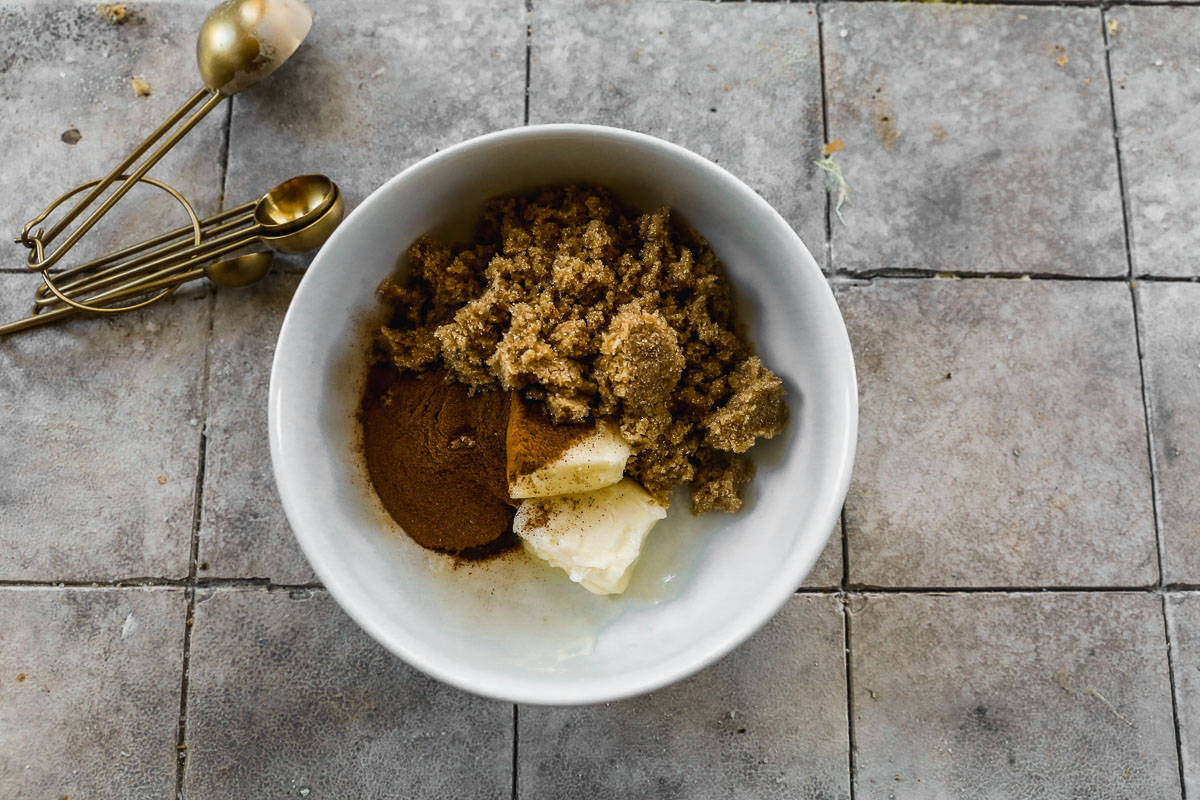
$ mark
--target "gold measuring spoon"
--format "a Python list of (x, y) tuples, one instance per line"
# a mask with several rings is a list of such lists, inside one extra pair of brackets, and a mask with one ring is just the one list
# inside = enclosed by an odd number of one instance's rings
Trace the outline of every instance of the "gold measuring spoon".
[[(211, 263), (202, 268), (191, 270), (181, 276), (149, 282), (138, 287), (114, 289), (95, 299), (120, 300), (134, 294), (139, 294), (164, 288), (172, 292), (183, 283), (204, 276), (220, 288), (240, 288), (256, 282), (267, 275), (273, 262), (274, 253), (270, 251), (258, 251)], [(60, 320), (80, 313), (79, 309), (69, 306), (61, 307), (0, 326), (0, 336), (13, 333)]]
[[(48, 280), (38, 291), (34, 309), (48, 307), (52, 309), (0, 326), (0, 336), (48, 323), (79, 312), (117, 313), (155, 301), (175, 291), (182, 284), (204, 276), (219, 287), (230, 288), (248, 285), (267, 275), (274, 253), (265, 250), (201, 266), (206, 262), (260, 241), (279, 253), (303, 253), (323, 245), (344, 216), (344, 201), (336, 184), (323, 175), (305, 175), (285, 181), (257, 200), (197, 223), (195, 228), (187, 226), (118, 252), (116, 256), (143, 254), (125, 262), (111, 255), (58, 274), (57, 279), (72, 278), (62, 285)], [(149, 300), (126, 305), (112, 305), (121, 301), (142, 296), (157, 291)], [(150, 247), (173, 239), (182, 240), (145, 252)], [(186, 246), (194, 235), (200, 243)]]
[(256, 201), (250, 202), (147, 241), (54, 274), (53, 279), (45, 281), (36, 292), (34, 309), (62, 303), (101, 313), (115, 313), (135, 306), (96, 307), (95, 299), (82, 301), (78, 299), (110, 287), (163, 278), (174, 272), (196, 266), (202, 261), (219, 257), (240, 249), (257, 239), (279, 252), (292, 253), (306, 252), (320, 246), (342, 219), (344, 207), (340, 191), (333, 181), (322, 175), (303, 175), (281, 183)]
[[(205, 86), (185, 102), (125, 159), (103, 178), (82, 185), (62, 196), (26, 225), (17, 241), (31, 249), (27, 262), (30, 269), (46, 274), (175, 144), (224, 99), (255, 85), (273, 72), (293, 54), (307, 35), (312, 23), (312, 11), (301, 0), (227, 0), (212, 10), (202, 25), (197, 40), (197, 62)], [(89, 186), (91, 190), (47, 230), (30, 231), (40, 224), (65, 200)], [(119, 179), (120, 183), (52, 252), (45, 252), (52, 242)], [(195, 215), (187, 201), (172, 189), (171, 194), (185, 206), (194, 221)], [(164, 135), (166, 140), (135, 168), (131, 169)]]

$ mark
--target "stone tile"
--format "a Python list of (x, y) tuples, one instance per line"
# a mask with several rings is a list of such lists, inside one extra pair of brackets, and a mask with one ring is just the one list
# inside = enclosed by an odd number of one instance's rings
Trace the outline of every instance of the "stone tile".
[[(34, 0), (0, 7), (0, 112), (0, 150), (7, 156), (0, 168), (0, 178), (9, 190), (0, 195), (0, 231), (8, 241), (55, 197), (81, 182), (103, 176), (202, 85), (195, 63), (195, 34), (212, 4), (210, 0), (184, 0), (130, 4), (125, 24), (115, 26), (100, 16), (94, 3), (72, 4)], [(225, 110), (219, 106), (149, 173), (176, 186), (203, 215), (215, 211), (220, 187), (220, 151)], [(138, 188), (117, 208), (125, 213), (95, 229), (71, 255), (100, 253), (87, 245), (129, 243), (117, 231), (157, 232), (186, 222), (184, 211), (154, 189)], [(1, 247), (5, 268), (23, 264), (28, 251), (8, 242)], [(144, 78), (152, 88), (150, 97), (136, 97), (129, 81), (135, 76)], [(73, 129), (82, 137), (74, 145), (64, 141), (63, 135)], [(143, 215), (148, 218), (139, 227), (130, 221)]]
[(1166, 614), (1169, 627), (1181, 747), (1184, 779), (1187, 785), (1194, 787), (1200, 784), (1200, 596), (1190, 592), (1185, 594), (1169, 594), (1166, 598)]
[(114, 797), (174, 798), (176, 748), (185, 605), (182, 589), (0, 589), (0, 769), (0, 795), (13, 799)]
[[(0, 339), (0, 407), (5, 433), (0, 438), (0, 458), (5, 479), (0, 480), (0, 580), (97, 580), (147, 576), (183, 577), (187, 574), (198, 453), (200, 400), (208, 313), (203, 290), (191, 291), (144, 310), (100, 319), (81, 319)], [(25, 316), (38, 280), (33, 275), (0, 275), (0, 320)]]
[(724, 659), (685, 682), (635, 699), (586, 708), (519, 707), (518, 790), (521, 797), (552, 798), (722, 798), (849, 798), (846, 711), (844, 691), (843, 622), (836, 598), (797, 595), (761, 632)]
[(812, 164), (823, 144), (820, 96), (820, 64), (817, 22), (812, 4), (699, 4), (682, 0), (654, 0), (632, 3), (615, 0), (538, 0), (533, 7), (529, 121), (598, 123), (639, 130), (683, 145), (731, 170), (767, 199), (792, 224), (819, 263), (824, 263), (825, 205), (823, 174)]
[(850, 641), (857, 797), (864, 798), (1080, 798), (1180, 798), (1165, 640), (1159, 598), (1151, 594), (1070, 594), (866, 595), (851, 599)]
[(1200, 473), (1200, 316), (1200, 285), (1180, 283), (1143, 283), (1137, 285), (1137, 295), (1144, 357), (1143, 364), (1149, 402), (1158, 496), (1158, 521), (1162, 541), (1164, 579), (1170, 583), (1200, 583), (1200, 498), (1196, 493), (1197, 477)]
[(190, 667), (185, 791), (188, 797), (380, 797), (441, 798), (446, 797), (509, 798), (511, 791), (513, 706), (476, 698), (421, 675), (386, 652), (347, 618), (324, 592), (274, 592), (202, 589), (197, 598)]
[[(130, 318), (75, 323), (55, 331), (30, 333), (0, 342), (0, 378), (10, 435), (0, 444), (0, 456), (12, 469), (0, 492), (0, 540), (7, 554), (0, 562), (0, 577), (8, 579), (90, 579), (186, 573), (197, 438), (198, 397), (207, 317), (203, 303), (192, 299), (156, 308)], [(100, 17), (95, 6), (29, 1), (0, 11), (0, 145), (10, 156), (0, 170), (6, 186), (15, 188), (0, 198), (0, 225), (12, 235), (60, 191), (106, 172), (202, 84), (194, 67), (194, 37), (210, 3), (190, 0), (132, 6), (126, 23), (117, 27)], [(217, 110), (150, 173), (177, 185), (202, 214), (216, 209), (223, 113)], [(184, 217), (169, 201), (158, 203), (152, 190), (138, 189), (72, 253), (67, 263), (124, 239), (121, 233), (147, 233)], [(3, 317), (23, 316), (36, 281), (27, 274), (1, 278)], [(129, 83), (133, 75), (143, 77), (152, 86), (150, 97), (136, 97)], [(24, 260), (25, 249), (9, 244), (4, 265), (13, 269)], [(69, 128), (82, 136), (73, 146), (60, 137)]]
[(1158, 580), (1148, 458), (1129, 288), (1122, 283), (915, 279), (839, 286), (838, 298), (851, 335), (858, 373), (861, 411), (857, 459), (846, 507), (851, 583), (872, 586), (1047, 586), (1146, 585)]
[[(438, 150), (483, 133), (519, 125), (523, 122), (526, 30), (524, 0), (418, 0), (393, 4), (361, 0), (327, 0), (315, 5), (316, 19), (308, 39), (288, 64), (260, 88), (236, 97), (231, 130), (227, 196), (234, 204), (255, 198), (292, 175), (310, 172), (327, 173), (344, 191), (348, 212), (370, 192), (412, 163)], [(280, 259), (291, 265), (307, 264), (308, 256)]]
[(847, 149), (837, 155), (851, 190), (851, 204), (844, 208), (845, 225), (833, 220), (833, 264), (840, 270), (871, 271), (892, 269), (1113, 276), (1127, 273), (1114, 141), (1099, 14), (1093, 9), (891, 3), (835, 3), (824, 8), (829, 136), (844, 141)]
[(809, 574), (801, 584), (802, 588), (811, 589), (831, 589), (840, 587), (843, 575), (843, 538), (840, 520), (832, 533), (824, 550)]
[(1124, 176), (1129, 205), (1131, 246), (1135, 273), (1142, 275), (1200, 276), (1200, 255), (1197, 251), (1195, 233), (1200, 226), (1200, 70), (1197, 66), (1195, 43), (1200, 35), (1200, 8), (1117, 8), (1106, 13), (1110, 25), (1111, 55), (1117, 118), (1120, 133)]
[(292, 535), (277, 494), (271, 465), (267, 427), (267, 392), (276, 338), (300, 276), (287, 273), (269, 275), (262, 283), (243, 289), (217, 291), (211, 343), (204, 502), (200, 531), (199, 562), (206, 567), (197, 573), (203, 577), (267, 578), (277, 583), (304, 583), (316, 580)]

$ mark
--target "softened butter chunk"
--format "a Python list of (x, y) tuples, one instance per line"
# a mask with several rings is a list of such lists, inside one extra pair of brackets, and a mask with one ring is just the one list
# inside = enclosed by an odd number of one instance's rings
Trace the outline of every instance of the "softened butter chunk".
[(568, 573), (570, 579), (595, 594), (619, 594), (628, 587), (632, 567), (639, 556), (647, 535), (655, 523), (666, 516), (667, 510), (633, 480), (623, 479), (617, 483), (590, 492), (524, 500), (516, 512), (513, 524), (514, 530), (533, 554)]
[(513, 499), (534, 498), (593, 491), (620, 481), (632, 450), (612, 423), (591, 421), (577, 424), (556, 425), (532, 404), (516, 399), (511, 405), (507, 431), (507, 470), (509, 494)]

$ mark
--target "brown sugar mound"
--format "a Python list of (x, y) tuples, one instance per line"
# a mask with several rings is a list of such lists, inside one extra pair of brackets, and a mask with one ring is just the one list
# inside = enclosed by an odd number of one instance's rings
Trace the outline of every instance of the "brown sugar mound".
[(641, 215), (623, 208), (607, 190), (588, 187), (548, 187), (529, 197), (505, 197), (489, 203), (472, 244), (453, 248), (424, 237), (410, 248), (408, 281), (386, 281), (379, 291), (396, 311), (378, 339), (381, 352), (400, 371), (443, 369), (474, 393), (500, 389), (539, 403), (555, 424), (578, 423), (593, 417), (615, 421), (634, 452), (626, 472), (662, 501), (679, 483), (691, 483), (694, 512), (740, 509), (742, 487), (753, 475), (753, 464), (740, 456), (758, 439), (775, 437), (787, 423), (783, 382), (760, 361), (739, 331), (730, 290), (721, 264), (706, 241), (672, 217), (669, 207)]

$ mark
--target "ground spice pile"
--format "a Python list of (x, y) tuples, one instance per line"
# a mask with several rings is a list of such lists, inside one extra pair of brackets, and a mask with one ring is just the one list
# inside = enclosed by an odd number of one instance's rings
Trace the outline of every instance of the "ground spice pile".
[(667, 207), (643, 215), (624, 209), (606, 189), (571, 186), (545, 188), (533, 196), (502, 198), (489, 204), (471, 245), (455, 247), (425, 237), (410, 247), (408, 281), (385, 281), (380, 295), (396, 307), (392, 321), (380, 331), (379, 344), (385, 358), (403, 373), (442, 370), (473, 392), (514, 391), (541, 405), (555, 423), (577, 423), (593, 417), (615, 421), (634, 451), (626, 472), (662, 501), (679, 484), (690, 483), (694, 513), (741, 508), (741, 488), (753, 475), (753, 464), (742, 455), (758, 438), (770, 438), (783, 430), (787, 417), (782, 381), (761, 362), (739, 331), (730, 290), (721, 266), (707, 242), (673, 218)]
[(484, 556), (515, 542), (511, 529), (515, 503), (509, 500), (506, 473), (506, 430), (509, 394), (494, 392), (472, 398), (467, 387), (449, 379), (443, 370), (402, 374), (384, 362), (371, 368), (361, 410), (364, 456), (377, 494), (390, 515), (422, 546), (467, 557)]
[(510, 483), (521, 476), (529, 474), (552, 462), (571, 447), (591, 435), (595, 429), (595, 423), (557, 424), (547, 418), (540, 405), (518, 398), (510, 404), (506, 438), (507, 474)]

